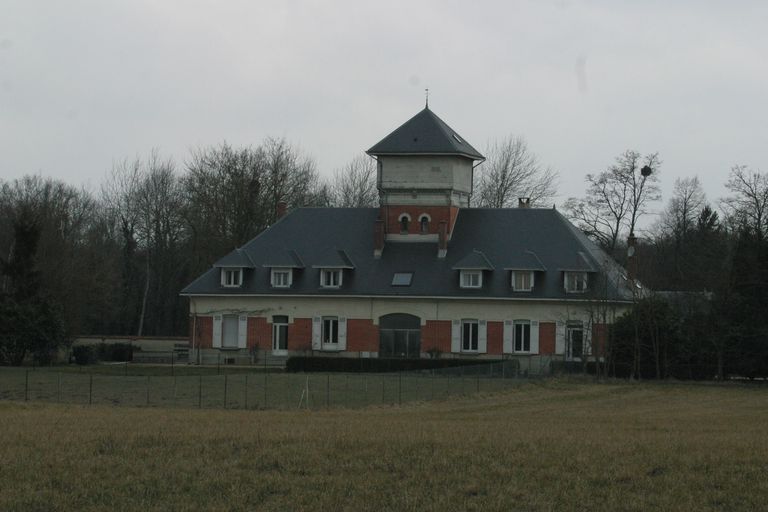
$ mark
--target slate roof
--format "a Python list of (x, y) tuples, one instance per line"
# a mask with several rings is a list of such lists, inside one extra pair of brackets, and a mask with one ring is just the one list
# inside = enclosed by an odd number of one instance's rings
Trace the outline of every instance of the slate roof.
[(214, 263), (213, 267), (230, 267), (251, 268), (255, 267), (252, 261), (248, 256), (247, 253), (239, 249), (235, 249), (230, 253), (221, 258)]
[(481, 160), (485, 158), (462, 137), (428, 108), (425, 108), (368, 150), (367, 153), (371, 155), (406, 155), (421, 154), (444, 155), (459, 155), (475, 160)]
[(305, 266), (301, 259), (295, 251), (287, 249), (283, 249), (282, 251), (278, 250), (269, 253), (264, 259), (263, 267), (276, 268), (304, 268)]
[(452, 267), (455, 270), (487, 270), (491, 271), (495, 269), (483, 253), (484, 252), (474, 249)]
[[(183, 290), (182, 295), (369, 296), (457, 297), (533, 299), (585, 299), (584, 294), (566, 294), (563, 289), (562, 269), (574, 269), (595, 272), (602, 269), (609, 275), (606, 298), (619, 301), (631, 301), (631, 292), (627, 287), (623, 269), (554, 209), (519, 208), (513, 209), (460, 209), (445, 259), (437, 258), (437, 243), (387, 242), (379, 259), (374, 257), (373, 225), (379, 214), (378, 208), (301, 208), (291, 212), (241, 248), (255, 266), (245, 270), (243, 287), (222, 288), (218, 267), (210, 269)], [(294, 269), (293, 282), (290, 288), (271, 288), (270, 271), (264, 264), (276, 261), (275, 255), (285, 252), (287, 247), (301, 257), (306, 267)], [(463, 259), (479, 250), (488, 265), (480, 290), (459, 288), (459, 269)], [(513, 292), (510, 285), (510, 269), (525, 270), (522, 266), (537, 271), (533, 292)], [(339, 263), (345, 268), (342, 286), (338, 289), (320, 289), (320, 267)], [(413, 272), (411, 286), (392, 286), (393, 275), (398, 272)]]

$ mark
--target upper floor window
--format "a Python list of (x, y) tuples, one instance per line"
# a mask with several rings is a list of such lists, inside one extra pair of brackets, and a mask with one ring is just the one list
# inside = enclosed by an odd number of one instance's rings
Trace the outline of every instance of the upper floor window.
[(478, 270), (461, 270), (460, 273), (460, 288), (478, 288), (482, 287), (482, 271)]
[(532, 290), (534, 285), (534, 273), (530, 271), (512, 271), (511, 276), (511, 284), (513, 291), (522, 291), (527, 292)]
[(271, 285), (276, 288), (287, 288), (291, 286), (292, 282), (292, 269), (282, 269), (276, 268), (271, 270)]
[(225, 287), (240, 287), (242, 283), (243, 272), (241, 268), (222, 268), (221, 273), (221, 285)]
[(429, 232), (429, 224), (430, 220), (428, 216), (426, 215), (422, 215), (419, 220), (420, 233), (423, 234), (428, 234)]
[(342, 269), (321, 269), (321, 279), (320, 283), (321, 287), (326, 288), (340, 288), (342, 281)]
[(587, 289), (587, 272), (565, 272), (564, 279), (564, 284), (566, 292), (573, 293), (584, 293)]

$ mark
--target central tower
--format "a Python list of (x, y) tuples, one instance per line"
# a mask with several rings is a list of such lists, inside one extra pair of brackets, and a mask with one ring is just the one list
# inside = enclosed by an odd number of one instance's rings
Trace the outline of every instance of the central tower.
[(427, 107), (426, 107), (366, 152), (378, 161), (377, 181), (381, 210), (380, 217), (383, 222), (384, 237), (387, 241), (400, 242), (439, 241), (444, 244), (450, 238), (460, 208), (469, 206), (475, 162), (485, 160), (482, 155)]

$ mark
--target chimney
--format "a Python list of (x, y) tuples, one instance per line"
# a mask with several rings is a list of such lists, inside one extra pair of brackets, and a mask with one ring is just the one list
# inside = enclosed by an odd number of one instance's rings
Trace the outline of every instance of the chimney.
[(281, 200), (277, 202), (276, 209), (276, 219), (280, 219), (280, 218), (284, 217), (287, 211), (287, 202)]
[(518, 208), (530, 208), (530, 197), (519, 197), (518, 200)]
[(448, 243), (447, 228), (448, 224), (446, 220), (442, 220), (439, 222), (438, 233), (438, 258), (445, 258), (447, 254), (447, 247)]
[(384, 221), (380, 219), (377, 219), (374, 224), (374, 257), (379, 258), (383, 251), (385, 238), (384, 229)]

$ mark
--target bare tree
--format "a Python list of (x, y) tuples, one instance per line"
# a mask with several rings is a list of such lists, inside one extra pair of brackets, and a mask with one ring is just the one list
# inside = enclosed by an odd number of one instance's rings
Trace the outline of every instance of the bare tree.
[(377, 175), (376, 160), (366, 155), (357, 155), (342, 168), (335, 171), (330, 187), (331, 205), (338, 207), (374, 207), (378, 205), (378, 193), (376, 179)]
[(268, 208), (266, 214), (271, 223), (274, 219), (278, 202), (283, 201), (292, 206), (302, 206), (309, 203), (312, 198), (312, 193), (316, 190), (319, 179), (315, 160), (310, 156), (302, 154), (300, 149), (290, 144), (284, 139), (267, 138), (262, 145), (266, 161), (266, 173), (267, 179), (264, 205)]
[(549, 201), (557, 192), (558, 173), (552, 169), (541, 164), (537, 155), (530, 150), (524, 138), (520, 136), (511, 136), (491, 143), (486, 148), (486, 160), (477, 168), (473, 201), (477, 207), (501, 208), (514, 206), (518, 197), (528, 197), (533, 205)]
[(662, 215), (660, 221), (662, 228), (673, 235), (677, 239), (682, 240), (695, 226), (702, 209), (706, 204), (706, 198), (699, 181), (697, 177), (676, 179), (674, 187), (673, 195)]
[(586, 194), (583, 198), (570, 197), (563, 206), (567, 217), (588, 235), (613, 254), (621, 234), (626, 229), (630, 233), (634, 233), (639, 218), (645, 213), (648, 203), (660, 200), (660, 189), (658, 183), (658, 172), (661, 162), (657, 152), (643, 157), (637, 151), (627, 150), (616, 158), (616, 162), (605, 171), (599, 174), (590, 174), (586, 175), (587, 189)]
[(752, 170), (746, 166), (741, 165), (732, 167), (729, 179), (726, 186), (733, 195), (723, 200), (724, 209), (732, 219), (742, 226), (746, 226), (753, 230), (756, 236), (761, 240), (768, 235), (768, 174)]

